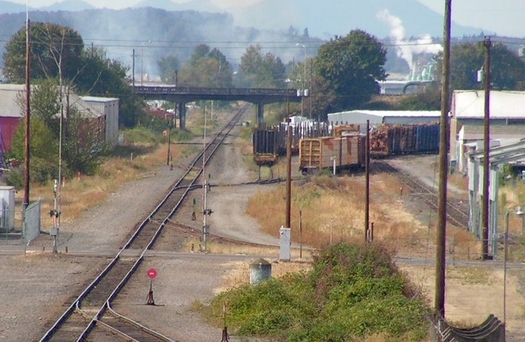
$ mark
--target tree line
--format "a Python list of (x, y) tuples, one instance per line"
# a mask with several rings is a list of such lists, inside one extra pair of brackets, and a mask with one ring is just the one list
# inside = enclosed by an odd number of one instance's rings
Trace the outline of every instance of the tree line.
[[(352, 30), (345, 36), (335, 36), (320, 46), (316, 54), (302, 60), (284, 63), (280, 57), (256, 44), (247, 47), (238, 65), (233, 66), (221, 51), (206, 44), (197, 44), (188, 60), (181, 61), (176, 55), (164, 55), (157, 61), (162, 81), (183, 86), (285, 88), (308, 89), (308, 101), (304, 101), (305, 112), (322, 120), (331, 112), (378, 106), (369, 101), (380, 92), (378, 81), (386, 80), (388, 75), (385, 69), (387, 49), (376, 37), (362, 30)], [(108, 58), (104, 49), (85, 45), (80, 34), (72, 28), (51, 23), (35, 22), (31, 27), (30, 75), (36, 87), (36, 96), (32, 97), (31, 105), (38, 121), (50, 132), (49, 139), (55, 142), (59, 137), (55, 120), (61, 98), (59, 93), (65, 89), (80, 95), (115, 97), (120, 99), (120, 127), (133, 127), (144, 118), (143, 103), (141, 99), (134, 97), (131, 87), (130, 68), (119, 61)], [(484, 54), (482, 42), (466, 42), (453, 45), (451, 55), (451, 89), (481, 89), (482, 85), (476, 81), (476, 74), (483, 64)], [(525, 63), (523, 59), (501, 43), (495, 42), (492, 49), (492, 89), (525, 90)], [(25, 83), (25, 67), (26, 29), (22, 28), (8, 40), (3, 58), (4, 66), (3, 73), (10, 83)], [(437, 66), (434, 71), (435, 87), (431, 86), (423, 93), (405, 97), (394, 109), (415, 109), (438, 110), (440, 101), (441, 53), (431, 57)], [(75, 171), (88, 171), (96, 165), (97, 158), (104, 149), (77, 146), (65, 151), (68, 165)], [(77, 114), (73, 110), (67, 112), (71, 123), (65, 132), (69, 139), (95, 144), (94, 139), (79, 139), (72, 123)], [(301, 40), (308, 37), (295, 35), (293, 43), (306, 49)], [(13, 149), (17, 157), (23, 157), (17, 149), (15, 142)], [(75, 158), (79, 154), (88, 154), (87, 158)], [(44, 161), (49, 159), (45, 152), (41, 154)]]

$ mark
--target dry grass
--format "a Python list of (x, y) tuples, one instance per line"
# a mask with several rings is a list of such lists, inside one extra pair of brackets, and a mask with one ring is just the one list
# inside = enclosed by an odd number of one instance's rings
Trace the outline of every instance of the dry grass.
[[(364, 239), (365, 191), (365, 179), (363, 174), (336, 177), (320, 176), (294, 181), (292, 187), (292, 209), (291, 216), (293, 241), (298, 242), (301, 238), (304, 244), (317, 248), (330, 242), (347, 241), (353, 238)], [(408, 189), (401, 191), (402, 185), (394, 175), (378, 174), (370, 177), (370, 221), (374, 229), (374, 240), (380, 240), (400, 255), (432, 258), (435, 251), (435, 227), (437, 219), (437, 212), (427, 208), (411, 196)], [(270, 234), (276, 235), (276, 227), (281, 227), (285, 221), (286, 194), (284, 185), (280, 185), (275, 190), (263, 191), (248, 200), (247, 213), (259, 221), (264, 231)], [(447, 251), (450, 258), (472, 260), (480, 257), (481, 245), (472, 233), (448, 225), (447, 230)], [(274, 176), (278, 176), (286, 166), (281, 163), (274, 167)], [(301, 224), (302, 226), (302, 237), (299, 234)]]
[[(60, 195), (57, 200), (59, 200), (62, 214), (61, 222), (66, 223), (71, 222), (87, 209), (100, 204), (112, 193), (131, 180), (153, 176), (157, 166), (165, 165), (167, 161), (167, 144), (149, 147), (153, 152), (128, 158), (112, 158), (107, 160), (101, 165), (99, 174), (92, 176), (77, 175), (74, 179), (64, 178)], [(31, 201), (42, 199), (42, 224), (44, 229), (52, 226), (53, 222), (48, 214), (54, 205), (53, 182), (45, 186), (32, 184), (30, 191)], [(175, 161), (183, 155), (183, 149), (177, 145), (171, 145), (170, 152)], [(24, 191), (19, 191), (16, 196), (18, 201), (22, 201)]]

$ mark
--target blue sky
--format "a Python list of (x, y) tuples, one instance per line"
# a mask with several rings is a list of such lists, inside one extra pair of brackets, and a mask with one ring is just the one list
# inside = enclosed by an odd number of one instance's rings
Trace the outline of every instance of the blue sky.
[[(453, 9), (452, 14), (453, 21), (466, 26), (480, 27), (488, 31), (493, 32), (499, 35), (505, 35), (519, 37), (525, 37), (525, 0), (452, 0)], [(116, 9), (129, 7), (141, 0), (113, 0), (108, 2), (107, 0), (83, 0), (97, 7), (104, 7)], [(215, 5), (224, 9), (248, 5), (254, 3), (265, 0), (211, 0)], [(445, 0), (416, 0), (439, 13), (443, 13)], [(31, 7), (39, 7), (46, 6), (62, 0), (27, 0)], [(26, 4), (25, 0), (11, 0), (11, 1)], [(175, 2), (185, 2), (189, 0), (171, 0)]]

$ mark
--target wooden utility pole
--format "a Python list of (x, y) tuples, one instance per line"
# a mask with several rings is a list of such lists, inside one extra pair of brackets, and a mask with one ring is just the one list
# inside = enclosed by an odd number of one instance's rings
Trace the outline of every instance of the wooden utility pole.
[(451, 26), (451, 4), (452, 0), (445, 0), (444, 25), (444, 32), (441, 93), (440, 141), (439, 160), (438, 219), (436, 233), (436, 266), (435, 289), (435, 312), (438, 316), (445, 317), (445, 278), (446, 256), (445, 252), (446, 248), (446, 218), (448, 171), (448, 124), (449, 102), (450, 64), (450, 48)]
[(24, 183), (25, 181), (24, 190), (24, 201), (23, 206), (25, 210), (29, 204), (30, 192), (30, 50), (30, 21), (27, 17), (26, 24), (27, 22), (26, 31), (26, 80), (25, 84), (26, 96), (25, 100), (26, 104), (26, 121), (25, 132), (26, 136), (25, 143), (25, 168)]
[[(287, 167), (286, 190), (286, 217), (285, 228), (291, 228), (291, 166), (292, 154), (291, 150), (292, 140), (292, 128), (290, 124), (290, 120), (288, 116), (287, 123)], [(289, 107), (289, 101), (288, 103), (288, 109)]]
[(135, 110), (136, 112), (135, 103), (135, 55), (135, 49), (133, 49), (132, 52), (132, 101), (133, 105), (132, 110), (133, 110), (132, 123), (133, 127), (135, 124)]
[(365, 161), (365, 173), (366, 177), (365, 178), (366, 185), (365, 190), (365, 242), (372, 242), (369, 239), (369, 220), (370, 198), (370, 171), (369, 167), (370, 161), (370, 136), (369, 132), (370, 128), (370, 123), (367, 119), (366, 126)]
[(490, 163), (489, 162), (490, 140), (490, 54), (491, 42), (490, 38), (485, 38), (484, 43), (485, 51), (484, 70), (484, 90), (485, 94), (484, 105), (484, 147), (483, 160), (484, 158), (483, 167), (483, 189), (482, 198), (483, 202), (482, 209), (482, 260), (489, 260), (489, 203), (490, 199), (489, 192)]

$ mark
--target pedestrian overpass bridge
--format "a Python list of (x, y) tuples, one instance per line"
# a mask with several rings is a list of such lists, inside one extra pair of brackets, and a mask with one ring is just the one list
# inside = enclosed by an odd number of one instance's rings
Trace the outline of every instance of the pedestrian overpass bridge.
[(300, 102), (302, 98), (301, 94), (295, 89), (250, 88), (218, 88), (196, 87), (185, 87), (166, 85), (141, 85), (132, 87), (134, 94), (150, 100), (162, 100), (176, 103), (177, 108), (180, 118), (180, 128), (185, 128), (186, 115), (185, 110), (185, 103), (201, 100), (232, 101), (243, 101), (252, 103), (257, 105), (257, 122), (260, 123), (264, 122), (264, 105), (267, 104), (281, 102)]

